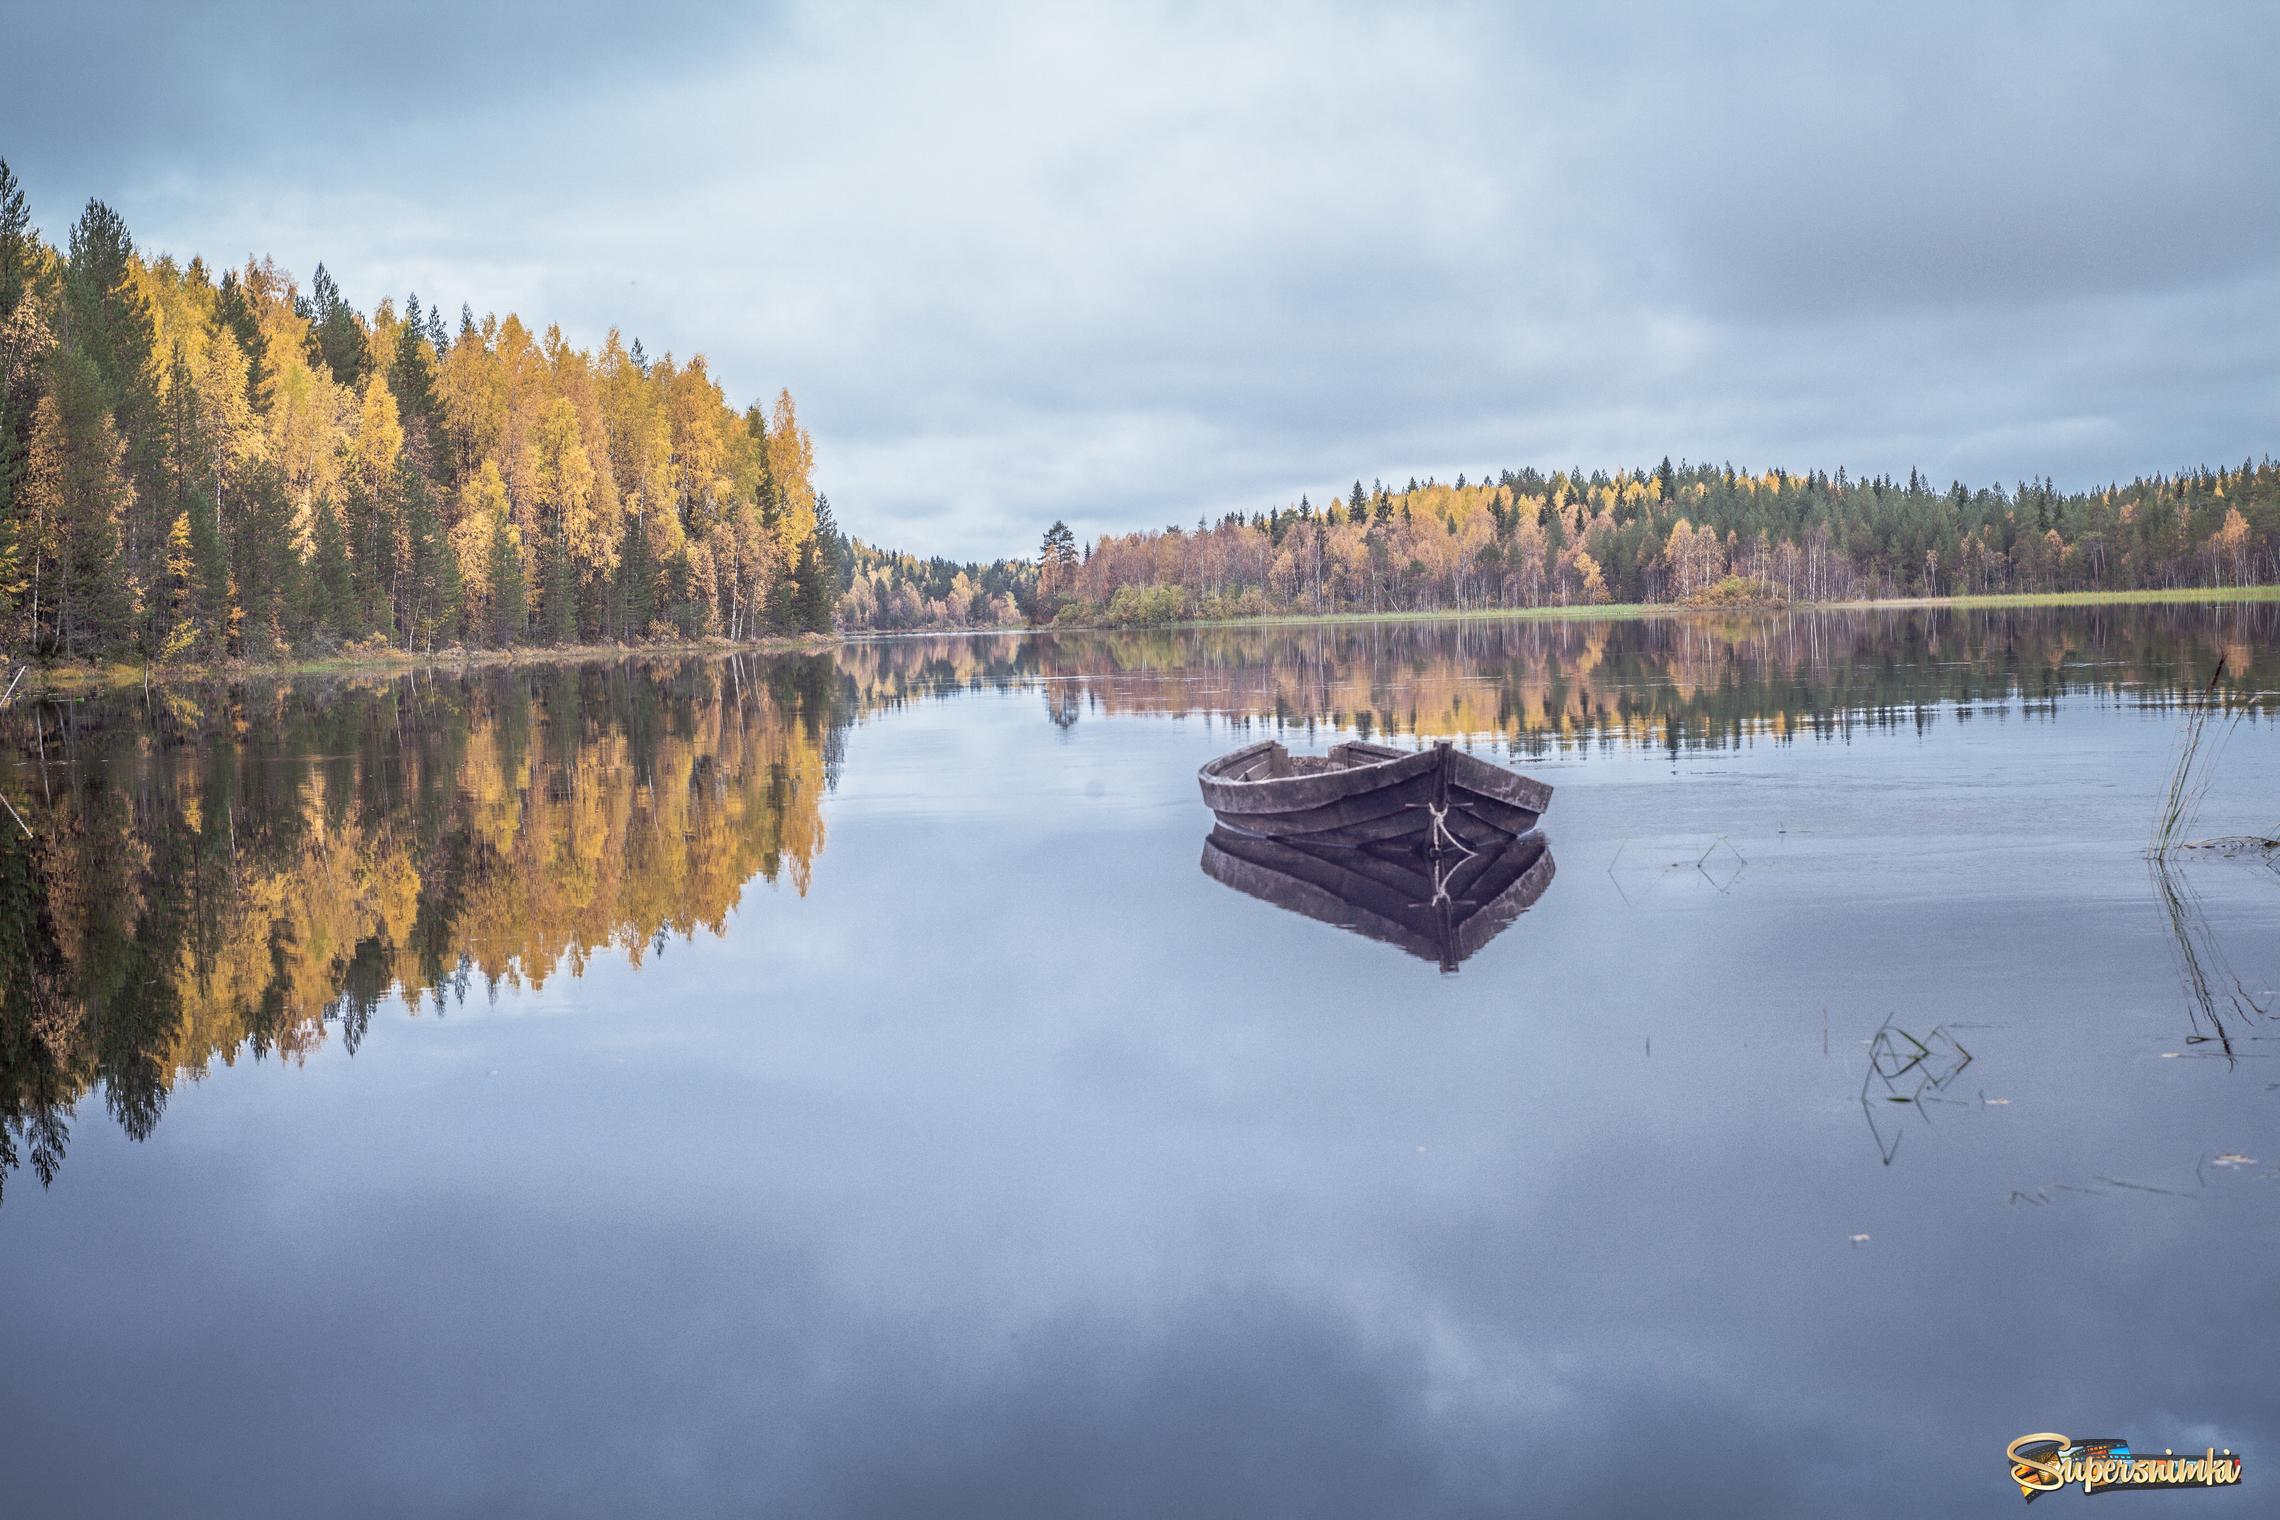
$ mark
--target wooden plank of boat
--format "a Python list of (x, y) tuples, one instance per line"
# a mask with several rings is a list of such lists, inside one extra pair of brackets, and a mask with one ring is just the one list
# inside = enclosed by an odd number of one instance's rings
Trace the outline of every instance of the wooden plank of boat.
[(1291, 757), (1279, 742), (1267, 741), (1206, 764), (1198, 774), (1204, 797), (1215, 812), (1240, 814), (1300, 812), (1363, 796), (1417, 776), (1430, 775), (1441, 763), (1434, 750), (1403, 752), (1353, 742), (1333, 748), (1329, 755), (1309, 766), (1305, 757)]
[(1548, 784), (1450, 747), (1448, 752), (1451, 786), (1540, 817), (1549, 805), (1552, 789)]
[(1423, 824), (1429, 811), (1440, 813), (1451, 833), (1472, 849), (1487, 847), (1531, 831), (1550, 801), (1551, 787), (1442, 744), (1408, 752), (1363, 741), (1342, 742), (1323, 757), (1292, 757), (1280, 743), (1269, 740), (1244, 747), (1205, 765), (1198, 773), (1203, 798), (1225, 826), (1295, 840), (1353, 845), (1400, 835)]

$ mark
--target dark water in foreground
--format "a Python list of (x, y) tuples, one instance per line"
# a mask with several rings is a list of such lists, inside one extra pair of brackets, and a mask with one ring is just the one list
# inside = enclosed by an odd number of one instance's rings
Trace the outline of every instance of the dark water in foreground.
[[(2198, 858), (2163, 875), (2142, 854), (2184, 717), (2221, 656), (2235, 703), (2280, 689), (2280, 607), (1815, 617), (1745, 624), (1465, 625), (863, 645), (829, 656), (214, 689), (40, 706), (8, 715), (0, 837), (0, 1515), (1929, 1515), (2009, 1512), (2003, 1446), (2032, 1430), (2248, 1454), (2242, 1490), (2119, 1497), (2132, 1514), (2267, 1514), (2280, 1476), (2280, 875), (2256, 859)], [(1351, 733), (1461, 736), (1551, 782), (1556, 880), (1456, 973), (1240, 894), (1204, 874), (1197, 764), (1261, 735), (1313, 750)], [(2254, 717), (2227, 733), (2197, 834), (2280, 826), (2280, 734)]]

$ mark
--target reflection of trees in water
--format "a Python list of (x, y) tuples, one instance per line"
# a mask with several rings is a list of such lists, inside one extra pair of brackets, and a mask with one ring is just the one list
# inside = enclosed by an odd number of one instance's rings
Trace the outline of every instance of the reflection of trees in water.
[(1980, 720), (1991, 710), (2046, 716), (2060, 695), (2084, 693), (2169, 702), (2194, 690), (2193, 675), (2223, 661), (2227, 681), (2249, 690), (2280, 686), (2280, 603), (1995, 609), (1859, 610), (1717, 619), (1673, 616), (1626, 620), (1494, 620), (1225, 627), (1112, 633), (865, 641), (840, 655), (863, 711), (945, 692), (1049, 682), (1047, 716), (1059, 725), (1087, 707), (1106, 713), (1208, 714), (1287, 727), (1315, 724), (1365, 734), (1493, 735), (1523, 754), (1604, 742), (1677, 749), (1725, 747), (1761, 737), (1838, 736), (1864, 728), (1921, 728), (1944, 716)]
[(178, 693), (147, 708), (139, 697), (26, 707), (9, 719), (17, 762), (7, 784), (26, 820), (0, 822), (0, 1176), (27, 1164), (45, 1183), (61, 1160), (72, 1106), (93, 1087), (130, 1136), (149, 1134), (175, 1081), (246, 1053), (300, 1060), (336, 1029), (352, 1049), (389, 995), (440, 1007), (478, 985), (542, 981), (606, 948), (637, 961), (670, 936), (720, 929), (747, 881), (787, 876), (802, 891), (822, 842), (821, 797), (837, 767), (846, 689), (828, 656), (656, 666), (594, 666)]
[[(1521, 752), (1600, 742), (1695, 747), (1913, 723), (2077, 692), (2181, 697), (2221, 657), (2228, 680), (2258, 691), (2280, 686), (2280, 605), (1858, 613), (1715, 620), (1445, 622), (861, 641), (828, 656), (524, 669), (358, 682), (268, 683), (18, 706), (0, 722), (15, 762), (0, 784), (25, 821), (0, 816), (0, 1169), (54, 1175), (75, 1103), (94, 1088), (129, 1134), (148, 1135), (174, 1082), (243, 1053), (299, 1060), (335, 1031), (352, 1047), (391, 994), (439, 1005), (500, 981), (536, 983), (603, 950), (638, 960), (670, 936), (718, 926), (753, 876), (803, 885), (823, 838), (819, 800), (842, 764), (845, 726), (863, 716), (958, 692), (1045, 690), (1053, 722), (1084, 712), (1219, 715), (1241, 727), (1499, 735)], [(2176, 892), (2173, 920), (2206, 1033), (2229, 1034), (2242, 1014), (2186, 892)]]

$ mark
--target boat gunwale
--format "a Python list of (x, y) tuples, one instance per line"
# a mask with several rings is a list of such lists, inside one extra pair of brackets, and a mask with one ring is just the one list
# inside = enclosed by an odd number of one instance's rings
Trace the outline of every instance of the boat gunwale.
[(1331, 749), (1332, 758), (1341, 750), (1367, 756), (1358, 762), (1289, 775), (1251, 779), (1226, 776), (1226, 770), (1271, 752), (1289, 753), (1279, 741), (1267, 739), (1206, 763), (1197, 774), (1206, 802), (1215, 812), (1243, 814), (1281, 813), (1305, 810), (1360, 796), (1428, 773), (1442, 760), (1438, 750), (1398, 751), (1363, 741), (1348, 741)]
[(1296, 774), (1253, 778), (1230, 776), (1227, 772), (1274, 753), (1289, 756), (1280, 740), (1267, 739), (1240, 748), (1200, 766), (1197, 777), (1206, 803), (1215, 813), (1241, 816), (1304, 811), (1359, 797), (1430, 772), (1437, 765), (1446, 765), (1453, 786), (1540, 816), (1548, 808), (1553, 789), (1547, 784), (1477, 757), (1443, 741), (1410, 752), (1363, 740), (1350, 740), (1333, 746), (1324, 758), (1336, 762), (1342, 751), (1367, 757), (1361, 760)]

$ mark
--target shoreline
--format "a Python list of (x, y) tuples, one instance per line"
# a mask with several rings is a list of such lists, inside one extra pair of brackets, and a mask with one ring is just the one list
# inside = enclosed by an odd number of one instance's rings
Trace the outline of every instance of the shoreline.
[(1718, 618), (1870, 610), (1954, 609), (1958, 610), (2148, 604), (2224, 604), (2280, 601), (2280, 584), (2222, 588), (2164, 588), (2139, 590), (1981, 594), (1960, 596), (1877, 598), (1817, 602), (1789, 601), (1704, 605), (1666, 602), (1509, 608), (1443, 609), (1403, 612), (1276, 613), (1235, 619), (1195, 619), (1153, 624), (1043, 625), (1025, 630), (903, 630), (871, 637), (896, 637), (938, 632), (1028, 631), (1035, 632), (1117, 633), (1359, 623), (1639, 620), (1668, 617)]
[(21, 701), (28, 695), (71, 696), (142, 685), (171, 687), (300, 677), (396, 675), (422, 671), (600, 663), (610, 661), (740, 653), (778, 654), (826, 652), (844, 642), (841, 635), (800, 634), (749, 640), (710, 639), (634, 644), (611, 643), (483, 649), (457, 647), (423, 652), (365, 651), (280, 660), (174, 664), (17, 662), (24, 671), (23, 684), (10, 700)]
[(614, 643), (486, 649), (454, 648), (426, 652), (372, 651), (273, 661), (234, 661), (217, 664), (21, 663), (22, 682), (9, 701), (33, 695), (69, 696), (134, 686), (179, 686), (304, 677), (393, 675), (418, 671), (601, 663), (607, 661), (728, 654), (822, 653), (852, 643), (894, 639), (1063, 634), (1091, 635), (1361, 624), (1542, 621), (1617, 621), (1671, 618), (1738, 618), (1847, 611), (1998, 610), (2007, 608), (2187, 604), (2215, 605), (2280, 602), (2280, 584), (2238, 587), (1995, 594), (1924, 598), (1880, 598), (1825, 602), (1775, 602), (1712, 606), (1660, 603), (1431, 610), (1408, 612), (1278, 613), (1238, 619), (1188, 620), (1158, 624), (1105, 624), (844, 631), (735, 641), (720, 638), (639, 644)]

